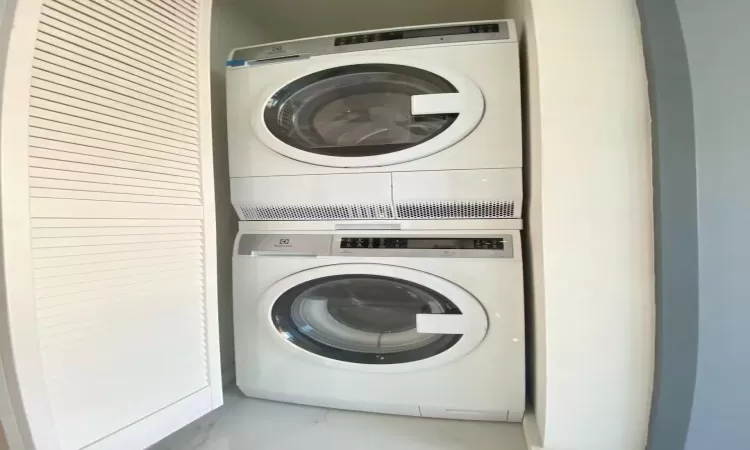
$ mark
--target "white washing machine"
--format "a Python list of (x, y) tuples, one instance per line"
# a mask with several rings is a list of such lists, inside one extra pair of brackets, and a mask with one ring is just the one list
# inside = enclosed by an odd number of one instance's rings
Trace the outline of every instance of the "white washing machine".
[(237, 384), (246, 395), (266, 399), (344, 409), (419, 416), (475, 420), (520, 421), (525, 407), (524, 310), (523, 277), (519, 231), (498, 230), (466, 231), (344, 230), (311, 234), (293, 234), (241, 231), (236, 241), (234, 261), (234, 318)]
[(521, 104), (518, 44), (513, 21), (501, 20), (381, 30), (321, 37), (236, 49), (231, 53), (227, 71), (228, 134), (232, 199), (242, 220), (479, 218), (520, 218), (522, 150)]

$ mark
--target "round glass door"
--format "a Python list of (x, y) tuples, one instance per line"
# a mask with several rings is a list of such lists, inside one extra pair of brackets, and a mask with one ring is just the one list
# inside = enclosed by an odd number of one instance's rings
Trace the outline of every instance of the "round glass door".
[(267, 102), (263, 115), (265, 126), (275, 138), (292, 147), (307, 153), (338, 157), (364, 157), (388, 154), (412, 147), (431, 139), (446, 130), (458, 117), (457, 113), (412, 115), (412, 96), (421, 95), (457, 93), (456, 87), (444, 78), (426, 70), (398, 64), (358, 64), (327, 69), (299, 78), (276, 92)]
[(275, 302), (271, 310), (272, 319), (279, 333), (288, 341), (305, 350), (330, 359), (361, 364), (397, 364), (421, 360), (440, 354), (455, 345), (462, 338), (461, 334), (442, 334), (422, 333), (417, 331), (417, 314), (461, 314), (456, 305), (440, 293), (419, 284), (404, 280), (376, 275), (348, 274), (319, 278), (302, 283), (284, 292)]

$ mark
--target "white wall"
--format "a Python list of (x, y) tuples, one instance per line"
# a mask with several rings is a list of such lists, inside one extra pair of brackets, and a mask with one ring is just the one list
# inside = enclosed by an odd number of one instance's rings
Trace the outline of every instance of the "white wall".
[[(14, 444), (19, 445), (21, 441), (19, 437), (14, 436), (17, 432), (16, 420), (11, 401), (8, 389), (3, 360), (5, 358), (10, 358), (11, 355), (0, 355), (0, 450), (6, 450), (9, 446), (5, 429), (7, 427), (11, 430), (10, 435), (17, 438)], [(0, 0), (0, 39), (2, 39), (2, 45), (0, 45), (0, 72), (3, 72), (9, 28), (9, 25), (3, 20), (11, 15), (6, 15), (6, 0)], [(5, 311), (0, 311), (0, 326), (7, 330), (7, 315)], [(4, 295), (5, 291), (5, 285), (0, 274), (0, 295)], [(0, 273), (5, 273), (1, 266), (5, 263), (0, 258)], [(0, 304), (6, 305), (7, 303), (4, 298)], [(3, 335), (2, 339), (6, 339)]]
[(649, 111), (638, 15), (633, 0), (575, 0), (564, 2), (549, 0), (520, 0), (508, 10), (513, 16), (533, 15), (533, 27), (526, 26), (527, 76), (527, 141), (531, 179), (528, 198), (528, 235), (533, 241), (528, 255), (532, 256), (535, 363), (535, 410), (545, 448), (556, 450), (633, 450), (645, 448), (653, 371), (654, 315), (653, 233)]
[[(21, 401), (17, 386), (17, 377), (12, 364), (13, 356), (9, 350), (11, 346), (9, 332), (7, 303), (4, 275), (5, 271), (4, 266), (5, 262), (0, 256), (0, 346), (3, 350), (0, 354), (0, 450), (2, 450), (3, 446), (17, 448), (30, 441), (26, 420), (21, 413)], [(4, 82), (5, 66), (11, 28), (10, 20), (13, 16), (17, 1), (0, 0), (0, 86)], [(3, 212), (0, 204), (0, 214)], [(0, 97), (3, 92), (0, 88)]]
[(374, 1), (354, 0), (255, 0), (251, 2), (246, 2), (248, 15), (266, 26), (275, 41), (362, 30), (435, 23), (477, 20), (499, 18), (503, 16), (503, 0), (378, 0)]
[[(6, 436), (5, 427), (13, 427), (11, 436), (16, 438), (14, 444), (18, 445), (20, 442), (20, 437), (14, 436), (16, 429), (15, 418), (10, 399), (3, 363), (4, 354), (0, 358), (0, 450), (4, 450), (10, 447)], [(0, 60), (5, 61), (5, 48), (7, 44), (7, 24), (2, 20), (11, 15), (6, 15), (6, 0), (0, 0), (0, 39), (3, 39), (0, 52)], [(5, 321), (7, 318), (4, 311), (0, 315), (0, 324), (7, 329)], [(4, 284), (0, 279), (0, 292), (5, 293)], [(4, 272), (2, 269), (3, 260), (0, 260), (0, 272)], [(4, 300), (0, 304), (7, 304)], [(2, 64), (0, 64), (0, 69), (3, 69)]]
[(524, 244), (527, 305), (527, 347), (530, 354), (528, 358), (531, 382), (527, 389), (533, 406), (536, 424), (530, 426), (538, 426), (540, 436), (543, 441), (546, 423), (547, 364), (544, 274), (544, 238), (542, 226), (542, 215), (541, 138), (538, 55), (534, 20), (529, 0), (512, 0), (507, 2), (506, 15), (515, 20), (521, 41), (521, 51), (524, 111), (524, 151), (525, 179), (524, 192), (526, 207), (524, 211), (525, 219)]
[(214, 152), (214, 170), (216, 186), (218, 278), (218, 290), (222, 367), (226, 383), (234, 374), (234, 360), (232, 298), (231, 263), (233, 242), (237, 232), (237, 217), (230, 200), (227, 140), (225, 76), (225, 64), (229, 51), (234, 48), (262, 43), (269, 40), (262, 26), (244, 11), (242, 0), (214, 0), (212, 10), (211, 55), (212, 124)]

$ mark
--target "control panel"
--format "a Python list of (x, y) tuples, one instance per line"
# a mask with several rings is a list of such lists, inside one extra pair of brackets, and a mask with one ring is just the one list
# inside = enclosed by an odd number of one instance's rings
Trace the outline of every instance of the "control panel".
[(390, 236), (386, 237), (364, 236), (346, 236), (334, 237), (333, 244), (333, 254), (340, 256), (378, 257), (469, 258), (514, 258), (512, 235), (505, 235), (480, 237), (474, 236), (444, 237), (438, 236), (432, 237), (412, 237)]
[(466, 42), (475, 42), (486, 41), (516, 43), (517, 37), (510, 20), (500, 20), (488, 22), (470, 22), (451, 25), (443, 25), (364, 32), (327, 36), (234, 49), (226, 66), (233, 67), (243, 67), (256, 64), (281, 63), (328, 54), (339, 54), (359, 51), (425, 45), (454, 44)]
[(478, 250), (505, 250), (505, 240), (501, 238), (482, 239), (460, 238), (391, 238), (365, 237), (342, 237), (340, 241), (340, 248), (345, 249), (355, 248), (358, 249), (399, 249), (440, 250), (444, 249), (469, 250), (473, 249)]
[(374, 42), (389, 41), (430, 37), (442, 36), (465, 35), (483, 33), (498, 33), (501, 26), (497, 23), (485, 23), (483, 24), (476, 24), (457, 26), (412, 29), (384, 32), (379, 32), (342, 36), (336, 38), (334, 44), (336, 47), (341, 46)]
[(287, 257), (323, 257), (328, 256), (378, 258), (384, 257), (453, 258), (499, 258), (510, 259), (514, 258), (514, 237), (510, 234), (501, 234), (480, 236), (462, 235), (446, 237), (440, 235), (415, 237), (394, 235), (388, 236), (376, 235), (364, 236), (360, 235), (294, 234), (239, 234), (236, 249), (236, 255)]

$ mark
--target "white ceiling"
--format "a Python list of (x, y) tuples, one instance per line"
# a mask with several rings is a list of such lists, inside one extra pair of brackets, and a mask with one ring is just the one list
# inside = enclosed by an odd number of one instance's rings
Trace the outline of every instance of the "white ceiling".
[(422, 24), (503, 18), (503, 0), (364, 0), (218, 0), (224, 2), (234, 1), (242, 6), (248, 15), (249, 21), (262, 27), (268, 35), (268, 40), (281, 40), (335, 33)]

